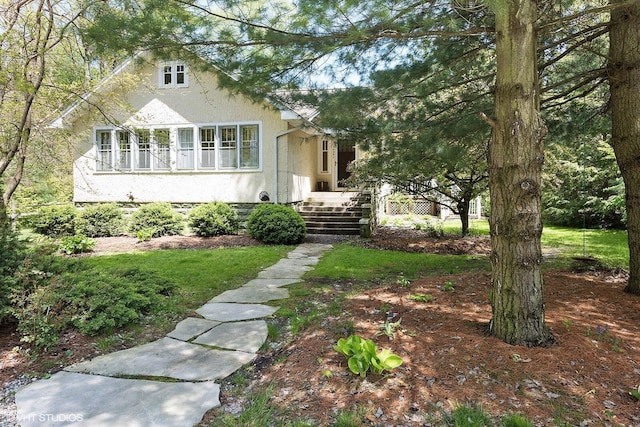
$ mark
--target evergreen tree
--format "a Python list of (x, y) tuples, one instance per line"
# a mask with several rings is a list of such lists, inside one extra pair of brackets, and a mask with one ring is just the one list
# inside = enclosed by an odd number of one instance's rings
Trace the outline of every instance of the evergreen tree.
[(625, 291), (640, 296), (640, 163), (638, 159), (640, 151), (640, 124), (637, 119), (640, 115), (640, 45), (640, 1), (631, 2), (612, 0), (610, 5), (614, 6), (611, 12), (609, 61), (608, 65), (611, 99), (612, 144), (621, 173), (625, 183), (625, 192), (630, 258), (630, 277)]

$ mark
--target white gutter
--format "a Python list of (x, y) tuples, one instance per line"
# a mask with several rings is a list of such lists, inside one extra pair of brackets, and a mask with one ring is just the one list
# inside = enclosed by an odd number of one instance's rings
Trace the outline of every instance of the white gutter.
[(297, 131), (303, 128), (303, 124), (294, 128), (279, 132), (275, 136), (274, 141), (275, 145), (275, 149), (274, 178), (275, 178), (274, 185), (275, 190), (274, 193), (274, 203), (278, 205), (278, 169), (279, 157), (278, 142), (280, 137), (284, 136)]

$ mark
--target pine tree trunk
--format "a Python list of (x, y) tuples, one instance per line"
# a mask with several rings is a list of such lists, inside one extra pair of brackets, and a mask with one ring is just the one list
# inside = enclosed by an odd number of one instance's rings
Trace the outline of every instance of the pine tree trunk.
[(542, 231), (541, 206), (541, 170), (543, 162), (543, 140), (546, 130), (539, 114), (539, 94), (538, 90), (535, 23), (536, 17), (536, 2), (529, 0), (503, 0), (495, 2), (496, 24), (496, 47), (497, 69), (495, 101), (496, 114), (489, 152), (489, 183), (491, 199), (490, 225), (492, 250), (492, 318), (490, 326), (491, 333), (509, 344), (531, 346), (544, 345), (553, 339), (545, 323), (543, 284), (541, 269), (542, 256), (540, 239)]
[(459, 204), (458, 202), (458, 207), (461, 224), (461, 235), (466, 237), (469, 233), (469, 210), (470, 204), (467, 199), (463, 198)]
[(626, 4), (615, 8), (611, 11), (609, 64), (608, 68), (609, 74), (612, 129), (612, 145), (625, 185), (628, 239), (630, 255), (629, 262), (630, 277), (625, 291), (640, 296), (640, 124), (639, 120), (640, 114), (640, 3), (612, 0), (611, 5)]

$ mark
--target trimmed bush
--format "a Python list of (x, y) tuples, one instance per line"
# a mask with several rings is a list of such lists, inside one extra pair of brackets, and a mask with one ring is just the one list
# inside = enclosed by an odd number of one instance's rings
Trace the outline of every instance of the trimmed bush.
[(44, 235), (53, 237), (70, 236), (75, 234), (75, 221), (78, 214), (78, 209), (71, 205), (58, 205), (54, 206), (46, 206), (39, 209), (37, 215), (30, 221), (34, 231)]
[(122, 210), (114, 203), (105, 203), (87, 207), (80, 211), (76, 219), (76, 233), (84, 235), (88, 237), (108, 237), (121, 235), (123, 232), (124, 223)]
[(298, 244), (306, 237), (306, 225), (303, 219), (295, 210), (288, 206), (272, 204), (262, 204), (253, 210), (247, 221), (247, 233), (252, 237), (265, 243), (274, 244)]
[(222, 235), (235, 234), (239, 231), (240, 222), (237, 212), (226, 203), (218, 202), (212, 202), (200, 205), (191, 210), (188, 217), (188, 221), (189, 225), (196, 235), (203, 237), (217, 236)]
[(178, 235), (182, 233), (184, 225), (184, 219), (182, 215), (174, 211), (169, 203), (162, 203), (158, 202), (140, 206), (138, 210), (131, 215), (130, 230), (135, 235), (142, 231), (145, 232), (152, 230), (152, 237), (154, 238), (166, 235)]

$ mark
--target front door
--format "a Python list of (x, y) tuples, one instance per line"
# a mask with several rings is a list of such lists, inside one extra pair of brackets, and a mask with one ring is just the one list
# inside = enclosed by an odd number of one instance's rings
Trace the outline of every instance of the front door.
[(347, 186), (344, 181), (350, 177), (351, 173), (347, 170), (350, 163), (356, 159), (355, 143), (351, 142), (349, 143), (343, 142), (338, 143), (338, 166), (337, 173), (338, 183), (338, 187), (345, 187)]

